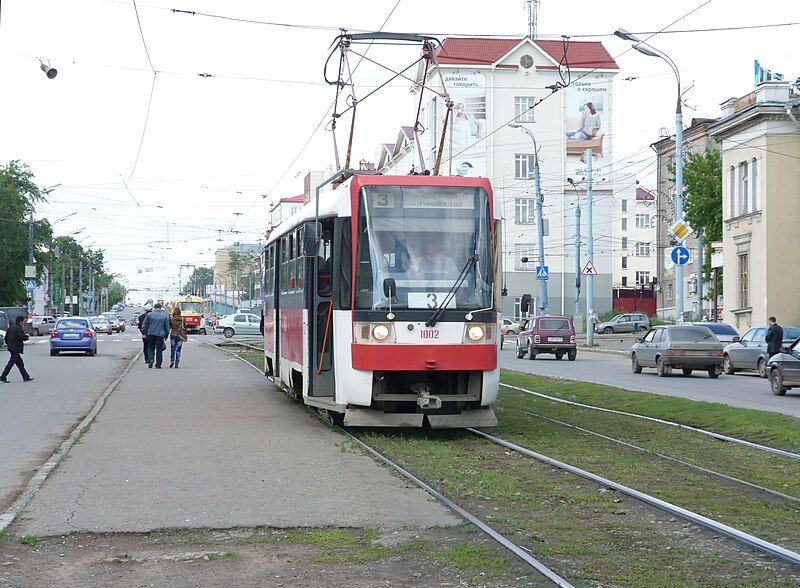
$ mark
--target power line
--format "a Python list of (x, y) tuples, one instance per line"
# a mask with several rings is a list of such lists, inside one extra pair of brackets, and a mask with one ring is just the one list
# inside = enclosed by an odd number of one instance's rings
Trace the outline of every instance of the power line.
[(137, 166), (143, 145), (149, 120), (150, 113), (156, 81), (157, 73), (152, 61), (143, 31), (136, 3), (136, 0), (132, 0), (138, 27), (147, 59), (153, 74), (151, 86), (144, 123), (137, 152), (134, 163), (128, 176), (128, 181), (132, 178)]

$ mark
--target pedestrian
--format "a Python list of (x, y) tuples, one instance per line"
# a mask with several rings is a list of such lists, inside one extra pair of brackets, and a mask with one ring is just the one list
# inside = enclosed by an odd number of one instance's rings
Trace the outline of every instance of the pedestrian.
[(22, 324), (25, 319), (23, 316), (17, 316), (13, 325), (10, 325), (4, 339), (10, 354), (9, 360), (0, 377), (0, 382), (8, 383), (7, 377), (15, 364), (18, 368), (25, 383), (34, 380), (26, 371), (22, 357), (24, 350), (24, 342), (29, 339), (29, 335), (25, 334)]
[(157, 369), (161, 369), (163, 360), (163, 352), (165, 348), (165, 341), (168, 337), (170, 332), (170, 320), (159, 301), (154, 306), (152, 311), (146, 316), (142, 324), (142, 332), (146, 339), (146, 361), (149, 368), (153, 368), (154, 362)]
[(779, 353), (783, 343), (783, 329), (777, 322), (775, 317), (771, 316), (768, 320), (769, 325), (765, 339), (767, 346), (767, 354), (768, 358)]
[(186, 330), (182, 320), (181, 311), (178, 305), (176, 305), (170, 318), (170, 368), (178, 368), (181, 358), (182, 344), (188, 339)]
[(146, 317), (152, 310), (152, 306), (148, 303), (143, 307), (145, 312), (138, 316), (138, 320), (137, 327), (140, 331), (143, 347), (143, 353), (144, 361), (147, 365), (148, 361), (147, 344), (147, 339), (146, 334), (142, 327), (143, 327), (143, 323)]

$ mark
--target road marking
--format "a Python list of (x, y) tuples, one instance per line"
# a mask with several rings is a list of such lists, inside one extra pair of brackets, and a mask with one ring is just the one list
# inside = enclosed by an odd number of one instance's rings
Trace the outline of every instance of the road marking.
[(123, 341), (123, 339), (113, 339), (113, 342), (119, 342)]

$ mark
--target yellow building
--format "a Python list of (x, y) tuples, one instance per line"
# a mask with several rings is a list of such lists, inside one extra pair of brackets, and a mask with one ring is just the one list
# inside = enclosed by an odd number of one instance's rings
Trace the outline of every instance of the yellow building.
[(766, 325), (768, 317), (774, 315), (782, 325), (800, 325), (800, 307), (795, 300), (800, 288), (800, 265), (796, 257), (800, 247), (800, 108), (800, 92), (796, 86), (784, 81), (768, 81), (758, 85), (754, 91), (740, 98), (731, 98), (722, 104), (722, 117), (709, 128), (710, 135), (721, 141), (723, 188), (724, 316), (726, 321), (742, 332), (753, 326)]

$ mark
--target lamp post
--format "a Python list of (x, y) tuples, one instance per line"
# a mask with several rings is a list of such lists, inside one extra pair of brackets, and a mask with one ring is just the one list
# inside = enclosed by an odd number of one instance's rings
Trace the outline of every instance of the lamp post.
[[(676, 64), (670, 57), (640, 39), (635, 35), (619, 27), (613, 34), (620, 38), (634, 43), (633, 48), (644, 55), (661, 59), (669, 65), (675, 74), (677, 83), (677, 94), (675, 118), (676, 129), (675, 140), (675, 186), (674, 209), (674, 221), (683, 220), (683, 134), (680, 74)], [(682, 321), (684, 316), (684, 266), (676, 265), (675, 272), (676, 322)]]
[[(509, 123), (508, 126), (512, 128), (518, 128), (525, 132), (532, 139), (534, 150), (534, 175), (536, 206), (537, 227), (538, 237), (538, 264), (541, 268), (545, 266), (544, 245), (544, 227), (542, 211), (542, 199), (541, 191), (538, 152), (535, 136), (528, 128), (516, 123)], [(538, 288), (538, 302), (540, 314), (547, 314), (548, 310), (548, 303), (547, 280), (537, 278)]]

